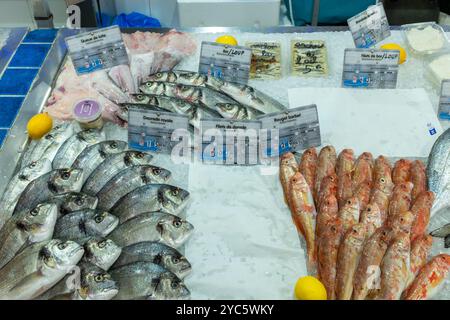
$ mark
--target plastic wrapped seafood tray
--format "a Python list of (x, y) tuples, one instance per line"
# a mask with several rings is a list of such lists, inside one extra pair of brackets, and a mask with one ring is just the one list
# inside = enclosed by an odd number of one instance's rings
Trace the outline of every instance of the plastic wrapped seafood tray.
[[(195, 163), (185, 166), (173, 165), (169, 156), (157, 155), (155, 164), (171, 170), (177, 179), (174, 183), (190, 192), (192, 199), (185, 218), (195, 226), (195, 231), (184, 247), (184, 252), (193, 266), (193, 273), (184, 281), (192, 293), (192, 299), (293, 299), (293, 286), (298, 278), (307, 274), (305, 254), (288, 209), (283, 200), (283, 195), (277, 175), (263, 175), (257, 166), (249, 167), (206, 165)], [(299, 87), (340, 87), (344, 48), (355, 46), (350, 33), (342, 31), (298, 33), (294, 32), (280, 33), (270, 33), (240, 32), (233, 29), (232, 33), (241, 44), (250, 41), (279, 41), (282, 45), (282, 64), (283, 76), (281, 80), (249, 81), (251, 85), (286, 105), (288, 101), (287, 89)], [(290, 40), (299, 39), (324, 39), (329, 49), (329, 75), (321, 78), (302, 78), (289, 76), (289, 60)], [(423, 76), (424, 65), (421, 61), (412, 57), (400, 68), (398, 88), (432, 88)], [(181, 70), (197, 71), (201, 41), (214, 41), (218, 36), (229, 32), (220, 28), (221, 34), (216, 31), (192, 33), (198, 44), (197, 52), (176, 67)], [(127, 130), (108, 123), (105, 128), (108, 139), (127, 140)], [(450, 218), (443, 214), (432, 218), (430, 228), (450, 222)], [(383, 42), (405, 44), (400, 31), (394, 30), (391, 37)], [(47, 98), (51, 84), (43, 81), (36, 86), (34, 90), (41, 90)], [(17, 146), (15, 152), (6, 151), (16, 163), (25, 147)], [(38, 106), (43, 107), (42, 95), (36, 93), (28, 96)], [(450, 298), (450, 286), (448, 282), (437, 298)], [(13, 134), (24, 134), (25, 122), (19, 120)], [(435, 241), (432, 254), (444, 252), (442, 241)], [(434, 90), (428, 90), (433, 104), (437, 108), (438, 95)], [(0, 172), (0, 178), (6, 179), (12, 173)], [(57, 73), (54, 69), (48, 76), (54, 81)], [(25, 119), (27, 114), (23, 112), (20, 119)], [(372, 149), (369, 140), (367, 150)], [(445, 122), (442, 127), (449, 127)]]

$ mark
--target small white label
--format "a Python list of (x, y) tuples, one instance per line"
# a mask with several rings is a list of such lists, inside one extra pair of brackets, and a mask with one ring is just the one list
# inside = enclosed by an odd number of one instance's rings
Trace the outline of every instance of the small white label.
[(242, 84), (247, 84), (249, 77), (252, 53), (250, 48), (239, 46), (230, 46), (212, 42), (202, 42), (199, 69), (199, 73), (202, 74), (218, 78), (228, 82), (234, 82)]
[[(279, 130), (279, 148), (278, 152), (280, 155), (284, 153), (303, 150), (312, 147), (316, 147), (321, 145), (321, 141), (320, 128), (318, 114), (316, 105), (310, 105), (306, 106), (303, 106), (277, 113), (261, 116), (258, 118), (262, 123), (262, 129), (272, 130), (273, 129)], [(272, 150), (267, 150), (267, 156), (271, 156), (273, 152)], [(266, 145), (271, 146), (270, 139)]]
[(78, 75), (94, 72), (99, 70), (111, 68), (118, 65), (125, 65), (129, 63), (128, 56), (122, 37), (120, 30), (118, 26), (109, 27), (82, 33), (65, 39), (68, 51)]
[(400, 52), (395, 50), (380, 50), (358, 49), (345, 49), (342, 83), (342, 87), (363, 88), (386, 88), (391, 89), (396, 88), (398, 75), (398, 65)]
[(440, 99), (439, 104), (439, 110), (438, 114), (440, 119), (446, 120), (450, 120), (450, 79), (446, 80), (443, 80), (442, 83)]
[(377, 5), (371, 6), (364, 11), (348, 20), (348, 24), (357, 48), (369, 48), (391, 35), (389, 25), (383, 5), (380, 1)]

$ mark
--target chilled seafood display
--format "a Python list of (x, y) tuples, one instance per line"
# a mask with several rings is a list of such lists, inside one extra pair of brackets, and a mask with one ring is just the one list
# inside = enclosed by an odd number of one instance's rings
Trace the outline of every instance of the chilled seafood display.
[[(118, 140), (107, 140), (104, 130), (91, 129), (79, 131), (74, 123), (57, 126), (41, 140), (31, 144), (24, 154), (22, 167), (10, 182), (2, 199), (0, 222), (0, 299), (40, 299), (98, 300), (127, 298), (174, 299), (188, 298), (190, 293), (181, 280), (191, 272), (191, 266), (187, 259), (175, 249), (183, 245), (193, 232), (193, 226), (179, 216), (185, 208), (190, 195), (188, 191), (169, 184), (173, 174), (167, 169), (150, 164), (157, 155), (129, 150), (127, 142)], [(140, 291), (141, 281), (147, 279), (153, 283), (158, 280), (162, 284)]]
[[(449, 256), (444, 254), (428, 260), (433, 236), (449, 239), (450, 227), (446, 226), (432, 232), (431, 236), (426, 234), (436, 193), (427, 189), (428, 184), (437, 192), (435, 178), (427, 176), (425, 165), (420, 161), (398, 160), (393, 166), (384, 155), (374, 159), (371, 153), (365, 152), (355, 159), (353, 149), (344, 149), (337, 155), (333, 146), (324, 146), (317, 155), (315, 148), (305, 149), (298, 164), (294, 154), (286, 153), (280, 159), (280, 179), (286, 203), (292, 214), (292, 218), (300, 236), (305, 239), (309, 273), (318, 277), (323, 283), (327, 291), (328, 299), (351, 300), (377, 299), (382, 300), (415, 299), (429, 299), (438, 291), (437, 287), (443, 283), (450, 269)], [(437, 274), (435, 278), (428, 278), (431, 273)]]

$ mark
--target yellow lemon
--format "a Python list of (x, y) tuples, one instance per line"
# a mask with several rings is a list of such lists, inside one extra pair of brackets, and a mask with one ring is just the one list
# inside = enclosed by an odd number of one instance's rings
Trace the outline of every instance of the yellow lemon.
[(295, 286), (295, 295), (298, 300), (327, 300), (327, 293), (325, 288), (323, 284), (316, 278), (312, 276), (307, 276), (300, 278), (297, 282)]
[(407, 54), (404, 48), (397, 44), (393, 43), (389, 43), (381, 46), (381, 49), (386, 50), (396, 50), (400, 51), (400, 55), (399, 64), (403, 64), (406, 60), (407, 58)]
[(51, 130), (53, 126), (53, 121), (51, 117), (46, 113), (39, 113), (41, 114), (37, 114), (30, 119), (27, 125), (27, 129), (28, 133), (31, 139), (39, 139), (41, 138)]
[(233, 46), (237, 46), (238, 44), (237, 40), (232, 36), (230, 35), (225, 35), (218, 37), (216, 40), (217, 43)]

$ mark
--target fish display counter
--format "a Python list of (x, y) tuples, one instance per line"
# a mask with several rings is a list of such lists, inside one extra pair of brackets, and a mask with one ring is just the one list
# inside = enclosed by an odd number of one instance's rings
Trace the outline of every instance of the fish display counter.
[[(429, 58), (395, 47), (402, 57), (395, 89), (343, 88), (345, 50), (356, 46), (347, 27), (279, 27), (261, 30), (231, 28), (159, 29), (121, 29), (129, 63), (80, 75), (86, 68), (70, 58), (66, 40), (82, 31), (68, 29), (31, 31), (22, 37), (0, 80), (0, 267), (0, 299), (302, 299), (309, 294), (316, 299), (450, 299), (450, 265), (448, 200), (450, 191), (449, 122), (438, 117), (440, 89), (427, 75)], [(186, 116), (188, 132), (195, 137), (205, 120), (258, 122), (263, 116), (316, 104), (320, 141), (296, 152), (284, 152), (270, 169), (260, 165), (220, 165), (197, 161), (179, 162), (171, 153), (151, 151), (131, 119), (135, 109)], [(198, 71), (205, 66), (202, 44), (212, 44), (220, 37), (231, 47), (252, 49), (244, 86), (241, 75), (234, 76), (241, 84), (219, 78), (213, 65), (207, 73)], [(391, 35), (376, 46), (395, 44), (408, 49), (403, 28), (391, 27)], [(369, 286), (368, 267), (380, 270), (378, 287)], [(69, 286), (73, 270), (80, 278), (80, 287)], [(428, 274), (435, 273), (437, 282), (430, 283)], [(29, 276), (45, 269), (39, 279)]]

